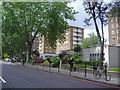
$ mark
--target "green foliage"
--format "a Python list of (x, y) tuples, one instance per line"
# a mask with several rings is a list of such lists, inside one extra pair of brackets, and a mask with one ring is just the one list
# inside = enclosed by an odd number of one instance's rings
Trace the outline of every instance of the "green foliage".
[(44, 61), (43, 64), (45, 64), (49, 65), (50, 64), (48, 60)]
[(32, 56), (37, 56), (38, 57), (39, 56), (39, 52), (36, 50), (34, 50), (32, 54), (34, 55)]
[(74, 49), (75, 52), (80, 52), (81, 50), (81, 48), (78, 44)]
[(99, 61), (82, 61), (82, 63), (74, 65), (78, 68), (85, 68), (85, 63), (87, 67), (88, 68), (93, 68), (93, 66), (99, 65)]
[(74, 54), (74, 55), (69, 56), (75, 59), (74, 60), (75, 64), (82, 63), (82, 58), (78, 55)]
[(99, 61), (90, 61), (89, 65), (94, 66), (98, 66), (99, 65)]
[[(78, 68), (85, 68), (85, 64), (76, 64), (75, 66)], [(87, 65), (86, 68), (93, 68), (93, 66)]]
[(50, 61), (55, 64), (60, 62), (61, 59), (56, 57), (57, 56), (54, 56), (50, 58)]
[(107, 70), (109, 71), (120, 72), (120, 68), (111, 68), (109, 69)]
[(4, 53), (3, 56), (5, 58), (9, 57), (11, 56), (7, 53)]
[(56, 41), (63, 42), (64, 40), (64, 34), (68, 27), (67, 19), (68, 20), (75, 20), (74, 18), (74, 14), (76, 14), (76, 13), (72, 8), (67, 6), (67, 3), (61, 2), (48, 2), (44, 3), (40, 2), (3, 2), (2, 4), (3, 10), (3, 14), (2, 12), (3, 17), (2, 17), (3, 37), (3, 52), (9, 52), (12, 56), (16, 54), (19, 56), (19, 54), (20, 56), (22, 51), (28, 51), (29, 56), (31, 56), (32, 50), (32, 45), (35, 39), (36, 35), (40, 34), (40, 35), (45, 37), (46, 41), (53, 47), (56, 45)]
[(99, 61), (84, 61), (81, 63), (93, 66), (99, 65)]
[(111, 9), (110, 8), (110, 13), (112, 16), (113, 17), (117, 17), (119, 20), (120, 16), (120, 2), (113, 2), (109, 4), (109, 5)]
[(62, 59), (62, 63), (64, 64), (68, 62), (68, 60), (69, 56), (67, 55), (65, 55)]
[[(101, 69), (103, 67), (102, 63), (104, 59), (104, 40), (105, 42), (104, 37), (104, 25), (107, 25), (108, 17), (107, 11), (108, 9), (108, 4), (107, 4), (103, 2), (85, 2), (83, 3), (85, 10), (85, 11), (89, 16), (90, 17), (86, 18), (84, 22), (85, 22), (85, 24), (89, 26), (90, 25), (91, 25), (90, 21), (93, 20), (95, 27), (97, 35), (99, 39), (99, 41), (101, 48), (101, 52), (100, 59), (99, 62), (100, 60), (100, 65), (99, 65)], [(97, 20), (101, 21), (100, 22), (99, 24)], [(102, 34), (99, 33), (102, 32)]]
[(96, 35), (92, 32), (93, 33), (89, 34), (89, 37), (85, 38), (82, 42), (82, 46), (80, 47), (85, 48), (90, 48), (88, 47), (99, 45), (99, 40), (97, 36), (94, 36)]
[(31, 62), (36, 61), (34, 59), (30, 59), (29, 62)]

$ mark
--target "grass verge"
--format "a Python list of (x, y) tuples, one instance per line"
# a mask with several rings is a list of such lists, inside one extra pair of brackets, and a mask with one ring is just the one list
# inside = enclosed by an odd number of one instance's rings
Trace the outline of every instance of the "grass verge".
[(120, 72), (120, 68), (112, 68), (108, 69), (108, 71), (111, 71)]

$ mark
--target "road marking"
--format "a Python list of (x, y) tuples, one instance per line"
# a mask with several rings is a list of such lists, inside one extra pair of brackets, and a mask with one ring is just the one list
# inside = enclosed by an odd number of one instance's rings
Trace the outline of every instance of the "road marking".
[(7, 83), (6, 82), (0, 75), (0, 79), (3, 83)]

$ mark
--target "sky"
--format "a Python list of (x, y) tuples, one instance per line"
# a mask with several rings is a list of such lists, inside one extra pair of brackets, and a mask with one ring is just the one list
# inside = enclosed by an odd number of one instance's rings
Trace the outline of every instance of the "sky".
[[(72, 3), (68, 4), (68, 6), (73, 7), (75, 11), (76, 11), (80, 12), (75, 15), (76, 19), (76, 21), (72, 21), (68, 20), (69, 25), (73, 26), (77, 26), (83, 28), (84, 28), (84, 38), (88, 37), (88, 33), (89, 35), (92, 31), (93, 32), (97, 35), (94, 25), (93, 21), (91, 21), (91, 24), (93, 25), (89, 26), (85, 26), (84, 19), (85, 21), (85, 18), (89, 17), (86, 13), (84, 9), (84, 6), (82, 4), (82, 0), (77, 0), (74, 2), (70, 2)], [(109, 37), (108, 30), (108, 25), (104, 26), (104, 36), (107, 41), (106, 42), (107, 46), (109, 43), (109, 41), (108, 37), (109, 39), (108, 35)]]

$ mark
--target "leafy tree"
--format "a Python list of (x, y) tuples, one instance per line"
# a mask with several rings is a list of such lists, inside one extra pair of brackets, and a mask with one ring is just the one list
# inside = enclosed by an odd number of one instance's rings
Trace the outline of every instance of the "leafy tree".
[(99, 40), (97, 36), (94, 36), (96, 35), (92, 32), (93, 33), (89, 34), (89, 37), (83, 39), (82, 44), (82, 46), (80, 47), (85, 48), (90, 48), (88, 47), (99, 45)]
[(56, 57), (57, 56), (54, 56), (50, 58), (50, 61), (55, 64), (59, 63), (61, 59)]
[(78, 53), (79, 52), (81, 51), (81, 48), (78, 44), (74, 49), (74, 51)]
[[(3, 35), (4, 39), (3, 40), (4, 44), (3, 47), (6, 47), (7, 50), (10, 46), (11, 48), (8, 52), (12, 53), (17, 50), (13, 50), (15, 49), (19, 49), (20, 45), (21, 46), (20, 50), (17, 51), (28, 51), (29, 57), (30, 59), (32, 52), (32, 46), (36, 35), (40, 34), (40, 36), (44, 36), (47, 41), (49, 42), (52, 47), (54, 47), (57, 40), (60, 42), (62, 42), (64, 38), (64, 34), (68, 27), (67, 19), (74, 20), (75, 20), (73, 15), (77, 13), (71, 9), (73, 8), (68, 7), (67, 4), (68, 3), (58, 2), (50, 2), (46, 3), (36, 2), (3, 2), (2, 7), (3, 5)], [(15, 38), (18, 39), (18, 42), (16, 42)], [(13, 45), (16, 45), (16, 47), (13, 47)], [(8, 46), (8, 42), (10, 43)], [(18, 43), (19, 41), (19, 45)], [(4, 51), (6, 51), (5, 49)]]
[[(100, 61), (100, 65), (99, 65), (101, 69), (103, 67), (103, 63), (102, 63), (104, 60), (104, 32), (103, 28), (105, 24), (106, 26), (107, 22), (107, 12), (106, 14), (108, 7), (108, 5), (103, 2), (90, 2), (86, 0), (87, 1), (83, 3), (86, 13), (89, 15), (89, 19), (88, 17), (85, 21), (86, 25), (91, 25), (90, 22), (92, 19), (94, 22), (94, 24), (96, 29), (97, 35), (99, 39), (99, 41), (101, 48)], [(98, 25), (97, 18), (100, 22), (101, 29), (98, 27)], [(100, 30), (102, 33), (100, 36)]]
[(111, 17), (115, 17), (120, 18), (120, 1), (116, 1), (118, 2), (113, 2), (109, 4), (110, 8), (110, 14), (113, 16)]
[(33, 56), (38, 57), (39, 57), (39, 52), (36, 50), (35, 49), (32, 53)]

